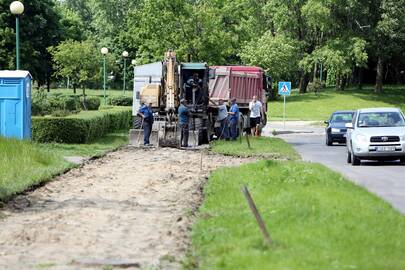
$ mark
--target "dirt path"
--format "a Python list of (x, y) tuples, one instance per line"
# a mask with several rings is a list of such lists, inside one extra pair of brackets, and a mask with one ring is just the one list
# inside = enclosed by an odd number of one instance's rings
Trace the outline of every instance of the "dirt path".
[(128, 262), (135, 266), (127, 269), (179, 269), (181, 260), (189, 243), (188, 234), (192, 219), (191, 213), (201, 204), (201, 189), (210, 171), (220, 166), (238, 165), (249, 160), (212, 155), (203, 154), (203, 170), (200, 171), (201, 152), (195, 152), (172, 149), (152, 149), (148, 150), (129, 148), (125, 148), (68, 173), (27, 195), (18, 197), (4, 209), (0, 209), (0, 215), (4, 214), (6, 218), (0, 219), (0, 269), (16, 270), (35, 269), (112, 269), (95, 264), (115, 261), (119, 263)]

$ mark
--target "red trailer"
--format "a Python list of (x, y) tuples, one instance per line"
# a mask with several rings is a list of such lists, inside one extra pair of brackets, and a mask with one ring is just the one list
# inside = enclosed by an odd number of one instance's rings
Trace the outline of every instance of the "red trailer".
[[(253, 96), (257, 96), (259, 101), (261, 101), (264, 107), (265, 111), (267, 111), (267, 95), (271, 87), (271, 78), (267, 76), (262, 68), (249, 66), (212, 66), (210, 69), (209, 94), (210, 100), (217, 104), (218, 99), (222, 99), (229, 105), (232, 98), (236, 98), (240, 111), (242, 114), (241, 121), (244, 129), (249, 129), (249, 118), (248, 114), (249, 110), (249, 104), (253, 97)], [(215, 123), (216, 119), (217, 107), (210, 102), (209, 114), (211, 123)]]
[(268, 78), (265, 74), (263, 69), (258, 67), (244, 66), (211, 66), (211, 73), (209, 85), (209, 98), (215, 102), (222, 98), (225, 102), (229, 102), (232, 98), (236, 98), (241, 111), (245, 111), (248, 110), (249, 104), (255, 94), (265, 107), (266, 106)]

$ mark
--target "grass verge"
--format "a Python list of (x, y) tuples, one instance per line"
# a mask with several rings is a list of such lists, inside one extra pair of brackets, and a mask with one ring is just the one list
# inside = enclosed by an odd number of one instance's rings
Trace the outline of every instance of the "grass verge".
[(225, 141), (221, 140), (212, 142), (212, 152), (225, 155), (231, 155), (243, 157), (256, 157), (263, 158), (282, 159), (295, 160), (300, 158), (297, 152), (287, 143), (281, 139), (277, 138), (271, 138), (261, 137), (257, 138), (253, 137), (249, 137), (251, 147), (249, 150), (246, 138), (247, 137), (243, 137), (241, 141), (240, 140), (234, 141)]
[(71, 167), (72, 165), (65, 161), (63, 157), (53, 152), (41, 149), (36, 145), (25, 141), (20, 141), (12, 139), (8, 139), (0, 138), (0, 200), (5, 200), (15, 194), (23, 191), (32, 186), (38, 185), (38, 184), (51, 178), (55, 175)]
[[(372, 87), (367, 87), (362, 90), (348, 89), (340, 92), (333, 89), (326, 89), (317, 95), (313, 93), (301, 94), (294, 90), (290, 97), (287, 97), (286, 106), (287, 120), (327, 120), (332, 112), (339, 110), (352, 110), (361, 108), (376, 107), (398, 107), (405, 111), (405, 86), (387, 86), (382, 94), (375, 94)], [(283, 100), (271, 102), (268, 104), (270, 120), (281, 120), (283, 117)]]
[[(192, 245), (191, 254), (185, 267), (198, 265), (199, 269), (295, 269), (299, 270), (320, 269), (405, 269), (405, 259), (403, 255), (405, 248), (405, 217), (401, 215), (388, 204), (365, 190), (348, 181), (341, 175), (330, 170), (322, 165), (297, 161), (272, 161), (265, 160), (235, 168), (222, 168), (213, 173), (204, 189), (205, 199), (192, 232)], [(240, 190), (243, 184), (247, 185), (266, 223), (274, 242), (274, 247), (266, 247), (256, 222)], [(227, 153), (239, 154), (239, 150)]]
[(107, 135), (88, 144), (39, 144), (9, 139), (0, 138), (0, 201), (5, 201), (14, 195), (51, 179), (55, 176), (73, 167), (75, 165), (64, 160), (63, 156), (76, 156), (91, 157), (100, 156), (107, 152), (118, 148), (128, 143), (128, 131), (124, 130), (108, 134)]

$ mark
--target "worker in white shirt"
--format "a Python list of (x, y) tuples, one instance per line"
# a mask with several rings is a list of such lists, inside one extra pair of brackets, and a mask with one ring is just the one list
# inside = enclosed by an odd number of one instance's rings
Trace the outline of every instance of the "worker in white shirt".
[(251, 132), (252, 136), (260, 136), (260, 126), (262, 114), (263, 107), (262, 103), (258, 100), (257, 96), (253, 96), (253, 100), (249, 103), (250, 117), (250, 122)]

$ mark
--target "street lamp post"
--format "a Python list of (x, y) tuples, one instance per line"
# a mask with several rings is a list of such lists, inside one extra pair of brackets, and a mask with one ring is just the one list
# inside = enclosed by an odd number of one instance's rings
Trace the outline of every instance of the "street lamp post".
[(104, 47), (101, 50), (101, 52), (103, 56), (103, 76), (104, 84), (103, 82), (104, 98), (104, 105), (107, 105), (106, 94), (106, 56), (108, 53), (108, 48)]
[(122, 54), (122, 55), (124, 59), (124, 69), (123, 74), (124, 72), (123, 77), (123, 92), (125, 96), (126, 86), (126, 60), (129, 55), (130, 54), (126, 51), (125, 50)]
[(20, 55), (19, 36), (19, 17), (24, 11), (24, 5), (19, 1), (15, 1), (10, 4), (10, 10), (12, 14), (16, 16), (16, 70), (19, 70), (20, 68)]

